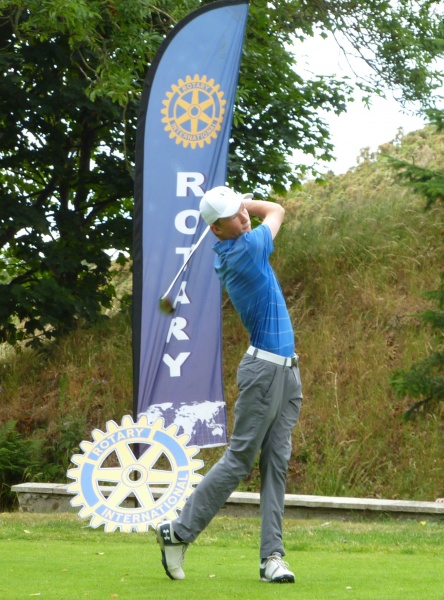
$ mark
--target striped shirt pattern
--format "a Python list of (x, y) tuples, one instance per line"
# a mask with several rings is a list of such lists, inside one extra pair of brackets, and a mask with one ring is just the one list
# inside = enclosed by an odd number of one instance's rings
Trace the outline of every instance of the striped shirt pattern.
[(268, 259), (274, 248), (271, 232), (267, 224), (263, 224), (234, 240), (219, 241), (212, 247), (216, 254), (214, 261), (215, 270), (222, 284), (226, 288), (231, 300), (250, 336), (250, 343), (257, 348), (287, 357), (294, 356), (294, 335), (291, 322), (281, 288)]

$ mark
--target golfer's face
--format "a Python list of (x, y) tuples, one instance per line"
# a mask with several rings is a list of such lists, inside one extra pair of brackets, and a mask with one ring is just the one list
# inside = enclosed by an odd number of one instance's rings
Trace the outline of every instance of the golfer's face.
[(235, 239), (247, 232), (251, 231), (251, 223), (249, 214), (243, 203), (242, 203), (238, 212), (234, 216), (219, 219), (213, 230), (216, 235), (222, 240), (229, 239)]

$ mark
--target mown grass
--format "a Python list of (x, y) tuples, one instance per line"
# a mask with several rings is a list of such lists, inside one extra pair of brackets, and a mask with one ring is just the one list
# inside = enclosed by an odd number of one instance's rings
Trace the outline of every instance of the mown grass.
[(167, 578), (160, 563), (160, 552), (153, 532), (125, 534), (119, 532), (109, 533), (89, 528), (74, 515), (38, 515), (11, 513), (0, 515), (0, 553), (2, 558), (1, 599), (8, 600), (36, 596), (49, 599), (77, 600), (81, 598), (139, 600), (143, 598), (171, 598), (187, 600), (191, 597), (220, 599), (237, 598), (241, 600), (297, 597), (312, 600), (360, 599), (413, 600), (423, 597), (429, 600), (441, 600), (444, 596), (444, 582), (442, 578), (444, 530), (441, 524), (386, 520), (376, 523), (363, 522), (347, 523), (312, 520), (285, 520), (286, 559), (296, 573), (296, 585), (271, 585), (258, 582), (258, 553), (259, 523), (257, 519), (216, 518), (186, 554), (184, 581), (172, 581)]
[[(280, 200), (286, 209), (286, 222), (275, 243), (272, 261), (287, 299), (295, 330), (305, 399), (299, 423), (294, 432), (294, 451), (289, 468), (288, 491), (292, 493), (433, 500), (444, 495), (444, 454), (442, 450), (443, 409), (404, 423), (402, 415), (414, 401), (408, 398), (396, 398), (389, 381), (396, 369), (405, 369), (428, 354), (434, 342), (431, 332), (416, 316), (431, 305), (421, 294), (438, 287), (442, 268), (442, 207), (424, 212), (424, 201), (399, 186), (387, 165), (380, 159), (366, 162), (342, 177), (328, 177), (325, 185), (310, 184)], [(119, 421), (132, 411), (131, 323), (128, 314), (118, 314), (95, 328), (80, 329), (60, 343), (39, 354), (27, 352), (9, 358), (0, 365), (0, 422), (17, 418), (20, 431), (26, 436), (46, 438), (49, 448), (40, 479), (63, 481), (69, 459), (82, 439), (90, 439), (92, 428), (104, 429), (107, 420)], [(233, 406), (237, 393), (235, 377), (238, 364), (249, 339), (229, 301), (225, 298), (223, 313), (224, 368), (229, 432), (232, 426)], [(433, 144), (428, 136), (414, 137), (416, 162), (430, 160), (433, 166), (440, 155), (429, 148)], [(223, 452), (223, 447), (200, 452), (207, 470)], [(241, 489), (258, 491), (258, 473), (255, 467)], [(385, 150), (406, 157), (410, 151), (398, 143)], [(121, 277), (121, 285), (128, 292), (128, 277)]]

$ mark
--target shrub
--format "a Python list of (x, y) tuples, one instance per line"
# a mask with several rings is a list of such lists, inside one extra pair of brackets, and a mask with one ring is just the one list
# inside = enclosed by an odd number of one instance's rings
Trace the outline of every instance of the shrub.
[(42, 441), (24, 439), (21, 434), (16, 428), (17, 421), (9, 421), (0, 426), (0, 510), (9, 510), (15, 506), (16, 499), (15, 494), (11, 491), (11, 487), (16, 484), (22, 483), (34, 477), (38, 472), (41, 465), (42, 455)]

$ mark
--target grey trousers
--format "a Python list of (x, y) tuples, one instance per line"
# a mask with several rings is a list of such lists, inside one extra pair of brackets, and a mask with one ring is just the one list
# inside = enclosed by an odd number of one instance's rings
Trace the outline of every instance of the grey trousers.
[(238, 485), (250, 472), (257, 454), (260, 450), (259, 466), (261, 482), (260, 493), (261, 534), (260, 557), (265, 558), (276, 551), (285, 556), (282, 537), (282, 527), (287, 469), (291, 453), (291, 432), (298, 420), (302, 399), (302, 388), (298, 366), (284, 367), (246, 354), (240, 363), (237, 375), (239, 394), (235, 406), (235, 419), (230, 444), (222, 458), (216, 463), (202, 480), (187, 501), (178, 519), (173, 522), (173, 530), (186, 542), (191, 544), (206, 527)]

